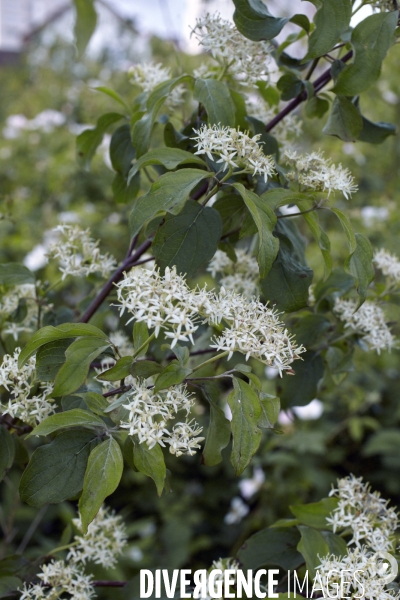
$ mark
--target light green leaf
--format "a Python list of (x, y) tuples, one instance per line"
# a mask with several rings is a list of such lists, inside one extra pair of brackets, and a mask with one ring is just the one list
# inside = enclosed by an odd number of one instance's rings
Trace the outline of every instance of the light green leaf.
[(183, 367), (177, 362), (171, 362), (168, 366), (163, 369), (157, 378), (155, 383), (154, 392), (156, 393), (161, 390), (166, 389), (172, 386), (172, 385), (176, 385), (184, 381), (186, 378), (192, 371), (191, 369)]
[(222, 450), (229, 444), (231, 433), (230, 422), (225, 416), (224, 411), (218, 406), (217, 401), (220, 396), (220, 392), (219, 387), (214, 383), (208, 382), (203, 386), (203, 392), (210, 405), (210, 419), (201, 461), (207, 466), (214, 466), (218, 464), (222, 461)]
[(109, 127), (113, 124), (124, 118), (124, 116), (118, 113), (106, 113), (99, 118), (95, 128), (85, 130), (81, 134), (77, 136), (76, 144), (77, 162), (84, 169), (89, 170), (92, 159), (98, 147), (102, 142), (104, 134)]
[(164, 224), (158, 229), (152, 246), (158, 266), (164, 271), (166, 267), (176, 266), (178, 272), (191, 276), (196, 270), (209, 261), (215, 255), (222, 231), (222, 221), (218, 211), (209, 207), (204, 207), (189, 199), (179, 215), (167, 215)]
[(371, 245), (368, 239), (361, 234), (355, 234), (357, 247), (355, 251), (348, 258), (345, 263), (345, 270), (355, 278), (357, 286), (357, 291), (360, 297), (360, 306), (365, 300), (368, 286), (374, 280), (374, 269), (372, 264), (373, 252)]
[(280, 409), (280, 399), (276, 397), (270, 395), (263, 392), (259, 392), (259, 397), (261, 408), (261, 413), (260, 417), (258, 421), (258, 426), (262, 428), (273, 428), (278, 418)]
[(323, 133), (340, 138), (344, 141), (353, 141), (357, 140), (363, 128), (363, 121), (360, 113), (356, 106), (347, 98), (343, 96), (336, 96), (327, 122), (323, 129)]
[(13, 436), (9, 432), (7, 428), (1, 425), (0, 426), (0, 481), (2, 481), (4, 477), (7, 472), (11, 467), (13, 463), (15, 454), (15, 446)]
[(325, 498), (318, 502), (313, 503), (290, 506), (291, 511), (301, 524), (318, 529), (331, 529), (332, 527), (326, 520), (337, 507), (338, 505), (338, 499), (331, 497), (329, 498)]
[(331, 208), (331, 210), (339, 219), (344, 230), (348, 241), (350, 254), (356, 250), (357, 246), (356, 236), (352, 225), (350, 220), (346, 214), (342, 211), (336, 208)]
[(166, 211), (176, 215), (181, 212), (192, 191), (198, 183), (205, 179), (212, 177), (215, 173), (210, 173), (197, 169), (192, 169), (187, 168), (174, 172), (164, 174), (153, 184), (148, 192), (137, 200), (129, 217), (131, 238), (136, 235), (147, 221), (161, 211)]
[(230, 459), (235, 471), (235, 475), (240, 475), (248, 465), (252, 457), (257, 450), (261, 440), (261, 432), (257, 425), (261, 412), (261, 407), (259, 399), (256, 393), (250, 386), (242, 380), (233, 377), (234, 389), (228, 397), (228, 403), (232, 412), (232, 418), (231, 427), (233, 439), (232, 453)]
[(338, 76), (336, 84), (333, 89), (334, 93), (346, 96), (354, 96), (366, 90), (378, 79), (381, 69), (381, 64), (393, 42), (398, 19), (398, 11), (384, 12), (371, 15), (359, 23), (352, 32), (351, 41), (355, 54), (353, 63), (345, 67)]
[(35, 283), (35, 276), (28, 268), (23, 265), (16, 263), (7, 263), (5, 264), (0, 264), (0, 285), (5, 285), (10, 286), (21, 285), (27, 283)]
[(97, 379), (108, 381), (116, 381), (121, 380), (130, 375), (130, 367), (131, 369), (133, 359), (129, 356), (126, 356), (119, 359), (114, 366), (99, 375), (97, 375)]
[(74, 29), (75, 42), (78, 52), (78, 56), (82, 56), (89, 42), (96, 27), (97, 21), (97, 16), (94, 4), (94, 0), (73, 0), (74, 2), (76, 13), (76, 17)]
[(84, 393), (78, 394), (82, 399), (90, 410), (97, 415), (102, 416), (104, 415), (104, 410), (109, 406), (109, 402), (105, 397), (100, 394), (93, 392), (86, 392)]
[(206, 109), (209, 125), (217, 125), (235, 127), (235, 106), (228, 87), (224, 82), (213, 79), (197, 79), (195, 83), (194, 92), (194, 99), (203, 104)]
[(270, 270), (279, 250), (279, 241), (272, 233), (277, 221), (277, 217), (266, 201), (261, 198), (256, 194), (248, 190), (241, 184), (237, 183), (232, 185), (238, 190), (250, 213), (257, 227), (259, 236), (258, 261), (260, 272), (260, 277), (264, 278)]
[(304, 60), (308, 60), (322, 56), (331, 50), (339, 40), (341, 35), (349, 28), (352, 11), (352, 4), (351, 0), (324, 0), (321, 5), (314, 18), (315, 28), (310, 37), (308, 52)]
[(290, 19), (290, 17), (284, 18), (275, 18), (269, 12), (266, 5), (260, 0), (233, 0), (236, 9), (233, 16), (235, 24), (239, 31), (247, 38), (254, 41), (269, 40), (278, 35), (284, 26)]
[(97, 444), (97, 440), (93, 432), (85, 431), (67, 431), (61, 433), (49, 444), (39, 447), (33, 454), (29, 463), (22, 476), (20, 484), (20, 499), (31, 506), (40, 507), (46, 504), (55, 504), (74, 497), (82, 490), (83, 480), (87, 462), (91, 449)]
[(152, 165), (160, 165), (169, 170), (176, 169), (177, 166), (184, 164), (195, 164), (206, 167), (206, 163), (198, 156), (184, 150), (177, 148), (157, 148), (146, 153), (138, 160), (134, 163), (129, 172), (128, 183), (138, 173), (140, 169)]
[(317, 568), (321, 563), (321, 558), (328, 555), (330, 550), (327, 542), (323, 535), (318, 531), (304, 525), (299, 525), (298, 528), (301, 535), (301, 539), (297, 546), (298, 551), (305, 557), (307, 570), (311, 572), (312, 577), (315, 577), (315, 572)]
[(93, 449), (90, 453), (84, 478), (82, 492), (78, 505), (82, 523), (82, 531), (86, 534), (88, 526), (92, 521), (106, 498), (114, 492), (118, 486), (123, 472), (123, 457), (119, 444), (115, 441), (113, 437), (109, 437)]
[(91, 429), (105, 428), (105, 423), (101, 418), (82, 409), (73, 409), (65, 412), (53, 414), (45, 419), (38, 425), (33, 430), (28, 437), (35, 436), (46, 436), (56, 431), (72, 427), (83, 427)]
[(96, 327), (88, 324), (72, 323), (65, 323), (56, 327), (48, 326), (42, 328), (34, 334), (19, 356), (18, 365), (20, 369), (37, 350), (37, 349), (46, 344), (54, 341), (82, 336), (93, 336), (105, 340), (109, 340), (106, 334)]
[(118, 93), (111, 89), (103, 86), (93, 88), (97, 91), (101, 92), (106, 95), (114, 99), (126, 109), (130, 112), (130, 108), (129, 106)]
[[(143, 345), (149, 337), (148, 329), (146, 323), (142, 321), (136, 321), (133, 328), (133, 336), (134, 348), (135, 354)], [(136, 355), (136, 359), (137, 359), (146, 354), (148, 349), (148, 345), (143, 347), (140, 353)]]
[(161, 496), (164, 486), (166, 474), (166, 468), (163, 454), (160, 446), (157, 444), (151, 449), (144, 443), (140, 444), (135, 442), (133, 459), (135, 467), (142, 473), (152, 478), (156, 485), (158, 495)]
[(91, 362), (105, 350), (109, 347), (110, 343), (98, 338), (92, 337), (84, 337), (74, 341), (68, 348), (65, 353), (66, 359), (65, 363), (58, 372), (54, 384), (54, 389), (52, 393), (55, 397), (67, 395), (77, 390), (85, 380), (88, 373)]

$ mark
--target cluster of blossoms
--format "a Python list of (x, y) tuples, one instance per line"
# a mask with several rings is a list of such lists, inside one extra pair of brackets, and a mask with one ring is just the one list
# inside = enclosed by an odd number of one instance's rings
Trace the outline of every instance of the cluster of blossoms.
[[(193, 403), (192, 396), (188, 393), (185, 385), (178, 385), (172, 386), (167, 390), (155, 393), (152, 388), (148, 388), (146, 381), (133, 379), (132, 388), (125, 394), (126, 402), (123, 406), (128, 412), (127, 421), (121, 421), (120, 426), (129, 430), (129, 434), (137, 436), (139, 444), (146, 443), (151, 450), (157, 443), (164, 447), (168, 443), (171, 454), (178, 456), (185, 454), (191, 455), (195, 454), (195, 450), (200, 448), (199, 443), (205, 438), (197, 437), (203, 430), (194, 420), (188, 421), (188, 416)], [(179, 410), (186, 411), (186, 421), (174, 423), (171, 431), (167, 429), (168, 422), (175, 419)]]
[[(273, 134), (283, 151), (290, 150), (291, 146), (296, 138), (298, 138), (302, 133), (301, 120), (295, 115), (289, 114), (283, 120), (276, 124), (273, 130)], [(260, 98), (251, 96), (246, 99), (246, 106), (248, 115), (257, 119), (263, 123), (266, 124), (276, 116), (275, 110), (271, 108)]]
[(14, 286), (3, 294), (0, 299), (0, 318), (6, 320), (14, 313), (23, 302), (25, 306), (26, 314), (18, 323), (10, 322), (6, 323), (2, 330), (4, 334), (12, 335), (16, 341), (20, 333), (25, 332), (33, 332), (37, 323), (37, 313), (36, 292), (34, 284), (23, 284)]
[(399, 4), (397, 0), (374, 0), (376, 1), (372, 3), (374, 9), (378, 9), (383, 12), (388, 11), (394, 11), (399, 9)]
[(228, 290), (240, 293), (249, 298), (253, 296), (257, 296), (259, 292), (258, 281), (259, 283), (259, 270), (257, 260), (250, 254), (242, 249), (236, 249), (236, 262), (232, 261), (225, 252), (218, 249), (207, 268), (213, 278), (220, 276), (219, 282), (221, 286)]
[(33, 389), (37, 387), (38, 382), (35, 379), (35, 371), (36, 357), (31, 357), (27, 363), (20, 369), (18, 366), (18, 358), (21, 351), (18, 347), (12, 355), (8, 354), (3, 357), (3, 361), (0, 367), (0, 386), (4, 387), (8, 394), (8, 399), (4, 401), (0, 401), (0, 410), (3, 414), (7, 414), (14, 418), (19, 418), (24, 422), (33, 426), (40, 422), (54, 412), (53, 400), (48, 398), (52, 391), (53, 387), (50, 383), (42, 383), (40, 393), (36, 392), (32, 397), (29, 397)]
[(67, 275), (84, 276), (98, 272), (104, 277), (108, 275), (116, 266), (116, 260), (108, 254), (101, 254), (98, 247), (99, 243), (91, 238), (89, 229), (83, 230), (78, 226), (67, 225), (63, 224), (56, 227), (54, 231), (62, 235), (62, 239), (51, 245), (49, 247), (47, 256), (52, 259), (60, 259), (60, 264), (59, 269), (63, 274), (62, 279), (66, 279)]
[(354, 181), (353, 177), (348, 169), (343, 168), (341, 164), (337, 165), (332, 164), (330, 160), (323, 157), (323, 152), (315, 152), (308, 154), (298, 154), (296, 151), (286, 150), (285, 155), (288, 163), (295, 168), (295, 172), (287, 173), (288, 180), (297, 180), (301, 186), (309, 190), (328, 192), (328, 196), (333, 192), (337, 191), (342, 193), (347, 200), (358, 188)]
[(218, 13), (213, 15), (207, 14), (205, 17), (198, 19), (192, 32), (198, 40), (199, 44), (212, 54), (217, 61), (244, 85), (254, 86), (258, 80), (269, 81), (269, 72), (267, 64), (271, 61), (273, 47), (266, 41), (253, 42), (244, 37), (230, 21), (223, 20)]
[[(87, 561), (101, 565), (105, 568), (115, 567), (117, 556), (121, 555), (122, 550), (126, 543), (127, 535), (121, 517), (116, 516), (114, 512), (103, 506), (89, 526), (86, 535), (76, 536), (67, 557), (67, 561), (53, 561), (41, 567), (41, 572), (37, 576), (42, 582), (38, 584), (24, 585), (21, 596), (21, 600), (57, 600), (62, 594), (66, 593), (70, 595), (71, 600), (90, 600), (95, 594), (92, 575), (85, 574), (84, 567)], [(81, 519), (74, 519), (73, 523), (81, 530)]]
[[(149, 94), (160, 84), (165, 82), (171, 79), (171, 73), (169, 68), (164, 67), (160, 64), (156, 64), (151, 62), (133, 66), (129, 69), (130, 81), (132, 84), (136, 85)], [(167, 99), (166, 102), (167, 107), (172, 110), (184, 102), (183, 96), (185, 89), (183, 85), (178, 85), (172, 90)]]
[(336, 298), (334, 306), (334, 311), (339, 318), (345, 323), (345, 327), (351, 328), (355, 333), (359, 333), (362, 339), (370, 349), (376, 350), (379, 355), (382, 350), (389, 350), (396, 345), (396, 341), (385, 321), (385, 316), (383, 311), (375, 302), (367, 301), (357, 310), (357, 302), (352, 299), (345, 300), (340, 298)]
[(339, 499), (338, 505), (327, 520), (333, 527), (333, 531), (344, 528), (351, 528), (353, 536), (349, 543), (360, 547), (361, 540), (369, 548), (377, 552), (392, 550), (394, 533), (398, 526), (398, 516), (395, 509), (388, 507), (388, 501), (381, 498), (379, 492), (371, 492), (369, 485), (362, 482), (362, 478), (351, 476), (338, 480), (338, 487), (329, 493)]
[(223, 170), (227, 170), (229, 167), (246, 169), (254, 175), (258, 174), (263, 176), (265, 181), (275, 174), (275, 165), (273, 157), (264, 155), (261, 147), (258, 141), (261, 135), (256, 135), (251, 138), (248, 134), (231, 127), (223, 127), (220, 125), (214, 125), (211, 127), (204, 125), (198, 130), (193, 131), (198, 135), (192, 138), (196, 141), (196, 146), (199, 150), (194, 154), (206, 154), (213, 161), (212, 153), (217, 155), (221, 158), (216, 163), (223, 163)]
[(290, 365), (306, 349), (296, 346), (294, 339), (284, 327), (279, 318), (279, 314), (255, 298), (248, 300), (244, 296), (222, 288), (219, 294), (205, 289), (189, 289), (184, 278), (176, 273), (176, 269), (166, 269), (164, 278), (155, 267), (151, 270), (138, 267), (126, 274), (123, 280), (116, 285), (121, 317), (126, 309), (137, 322), (146, 322), (148, 329), (154, 329), (157, 338), (162, 328), (166, 338), (172, 339), (171, 348), (179, 341), (194, 343), (193, 335), (199, 327), (200, 318), (211, 325), (220, 325), (222, 321), (229, 326), (214, 341), (211, 347), (229, 352), (228, 360), (236, 350), (248, 357), (253, 357), (270, 366), (276, 367), (280, 371), (290, 369)]
[[(333, 555), (324, 557), (321, 559), (321, 564), (317, 566), (317, 574), (314, 584), (315, 589), (322, 590), (324, 597), (338, 598), (337, 592), (342, 584), (346, 584), (345, 590), (350, 598), (373, 598), (377, 600), (396, 600), (400, 597), (399, 593), (386, 588), (386, 581), (384, 576), (387, 563), (365, 547), (358, 547), (349, 550), (348, 554), (340, 558)], [(347, 572), (347, 581), (341, 579), (343, 572)]]
[(383, 249), (382, 249), (374, 253), (373, 262), (377, 268), (381, 270), (384, 275), (388, 277), (392, 285), (400, 284), (400, 262), (398, 258), (394, 255)]

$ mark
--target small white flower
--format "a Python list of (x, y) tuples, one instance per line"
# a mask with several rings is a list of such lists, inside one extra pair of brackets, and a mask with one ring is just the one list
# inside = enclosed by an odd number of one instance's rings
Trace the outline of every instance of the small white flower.
[(53, 561), (41, 567), (41, 572), (36, 576), (41, 580), (41, 584), (27, 585), (25, 584), (20, 597), (23, 600), (55, 600), (65, 593), (69, 594), (71, 600), (89, 600), (96, 595), (92, 584), (93, 576), (85, 574), (81, 566), (74, 564), (68, 564), (61, 560), (57, 561)]
[[(160, 84), (171, 79), (171, 74), (170, 69), (159, 64), (149, 62), (141, 65), (140, 64), (132, 66), (129, 70), (130, 82), (140, 87), (145, 92), (150, 93)], [(183, 96), (185, 89), (183, 85), (177, 85), (171, 92), (166, 101), (167, 108), (174, 109), (184, 102)]]
[(236, 262), (232, 261), (225, 252), (218, 249), (206, 270), (211, 273), (212, 277), (221, 276), (219, 281), (220, 285), (226, 289), (238, 293), (242, 293), (245, 297), (250, 298), (259, 294), (259, 269), (258, 264), (254, 256), (242, 249), (236, 249)]
[(240, 497), (235, 497), (231, 500), (231, 504), (229, 512), (224, 516), (224, 521), (227, 525), (240, 523), (245, 516), (249, 513), (249, 507), (243, 501)]
[(391, 282), (391, 283), (395, 284), (400, 283), (400, 260), (394, 255), (383, 249), (382, 249), (374, 253), (373, 261), (376, 267), (382, 271), (383, 275), (387, 276)]

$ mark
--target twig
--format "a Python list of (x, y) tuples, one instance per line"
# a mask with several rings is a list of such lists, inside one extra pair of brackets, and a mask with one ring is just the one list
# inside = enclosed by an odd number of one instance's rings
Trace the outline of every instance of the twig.
[(26, 532), (17, 550), (16, 549), (16, 554), (19, 555), (23, 554), (23, 553), (31, 538), (38, 526), (49, 506), (46, 504), (39, 510)]
[(95, 587), (123, 587), (129, 582), (125, 581), (121, 581), (101, 580), (94, 580), (91, 584)]

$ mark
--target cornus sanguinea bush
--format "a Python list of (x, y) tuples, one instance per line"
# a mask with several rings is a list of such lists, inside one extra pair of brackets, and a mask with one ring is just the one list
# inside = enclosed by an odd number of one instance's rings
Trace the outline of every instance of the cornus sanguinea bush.
[[(391, 241), (373, 230), (373, 243), (355, 229), (356, 204), (397, 170), (396, 164), (371, 186), (367, 176), (346, 155), (360, 159), (367, 143), (383, 143), (395, 130), (391, 123), (370, 121), (366, 92), (377, 82), (398, 28), (397, 2), (319, 2), (313, 24), (306, 15), (273, 16), (264, 2), (233, 0), (233, 21), (207, 13), (191, 26), (203, 57), (180, 56), (171, 68), (167, 47), (153, 42), (157, 57), (118, 72), (118, 91), (103, 81), (88, 105), (72, 106), (83, 87), (81, 81), (59, 99), (63, 112), (7, 118), (0, 158), (11, 162), (1, 176), (6, 202), (1, 218), (18, 241), (18, 263), (8, 249), (0, 269), (0, 477), (4, 479), (4, 507), (0, 511), (4, 541), (0, 549), (0, 597), (85, 600), (96, 595), (101, 587), (126, 587), (121, 600), (139, 597), (137, 567), (172, 569), (189, 565), (208, 569), (207, 581), (222, 581), (230, 570), (236, 587), (240, 570), (272, 566), (281, 569), (275, 592), (293, 592), (289, 572), (309, 574), (327, 588), (330, 570), (365, 569), (365, 575), (352, 589), (353, 597), (388, 600), (399, 596), (380, 576), (385, 567), (376, 553), (393, 551), (399, 516), (361, 477), (366, 472), (374, 486), (385, 488), (389, 470), (396, 471), (399, 439), (391, 393), (398, 378), (396, 328), (400, 279), (399, 258), (390, 251)], [(78, 50), (82, 53), (95, 25), (95, 1), (76, 2)], [(34, 179), (40, 173), (38, 201), (30, 212), (30, 191), (19, 182), (21, 158)], [(34, 220), (33, 233), (47, 225), (30, 249), (27, 230), (9, 216), (14, 205)], [(77, 176), (63, 153), (63, 131), (77, 131)], [(308, 131), (341, 139), (346, 146), (320, 141), (312, 148)], [(73, 116), (88, 111), (93, 126), (82, 129)], [(354, 27), (352, 18), (367, 3), (372, 13)], [(374, 105), (380, 92), (395, 105), (385, 82), (374, 90)], [(328, 497), (329, 482), (353, 469), (357, 475), (344, 476)], [(64, 172), (74, 173), (74, 183), (57, 183)], [(52, 186), (48, 199), (41, 186), (48, 175)], [(32, 146), (39, 158), (31, 165), (26, 155)], [(100, 96), (111, 112), (96, 111)], [(398, 495), (397, 477), (386, 488)], [(57, 206), (63, 209), (53, 224), (51, 214)], [(98, 75), (107, 78), (109, 66)]]

